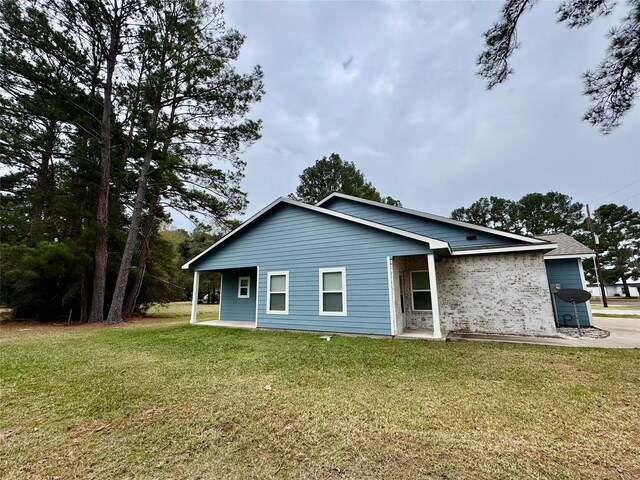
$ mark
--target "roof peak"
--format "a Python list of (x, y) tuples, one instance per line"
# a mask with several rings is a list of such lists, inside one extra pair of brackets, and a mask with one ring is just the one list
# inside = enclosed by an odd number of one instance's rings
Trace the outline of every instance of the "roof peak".
[(322, 206), (334, 198), (340, 198), (352, 201), (371, 205), (380, 208), (384, 208), (419, 217), (463, 227), (525, 242), (525, 243), (540, 244), (550, 243), (543, 239), (516, 234), (511, 233), (487, 227), (477, 225), (467, 222), (460, 221), (441, 216), (407, 208), (387, 204), (340, 193), (334, 192), (315, 204), (317, 207), (326, 208)]

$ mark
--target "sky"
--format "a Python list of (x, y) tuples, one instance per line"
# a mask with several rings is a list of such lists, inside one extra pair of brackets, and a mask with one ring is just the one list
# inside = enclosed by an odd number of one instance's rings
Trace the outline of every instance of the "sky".
[(456, 207), (467, 206), (479, 198), (493, 195), (515, 200), (530, 192), (560, 191), (595, 209), (599, 204), (613, 202), (640, 209), (640, 107), (636, 105), (612, 134), (605, 136), (581, 119), (589, 101), (582, 93), (582, 72), (595, 67), (605, 57), (607, 31), (625, 14), (624, 3), (610, 16), (582, 29), (570, 29), (554, 20), (558, 2), (541, 2), (521, 19), (518, 35), (521, 46), (511, 60), (515, 73), (507, 82), (488, 92), (482, 79), (476, 76), (476, 59), (483, 47), (482, 33), (498, 19), (502, 1), (378, 2), (302, 2), (241, 1), (226, 3), (226, 23), (247, 36), (237, 67), (241, 71), (249, 71), (257, 63), (264, 69), (265, 95), (249, 116), (263, 120), (262, 138), (245, 152), (246, 176), (242, 184), (250, 203), (243, 221), (279, 197), (294, 192), (303, 169), (334, 152), (354, 163), (383, 195), (399, 199), (406, 207), (446, 216)]

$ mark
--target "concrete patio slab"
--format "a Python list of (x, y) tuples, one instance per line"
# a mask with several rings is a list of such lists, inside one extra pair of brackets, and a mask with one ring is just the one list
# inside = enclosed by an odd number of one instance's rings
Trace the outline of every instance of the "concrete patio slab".
[(448, 332), (442, 332), (442, 338), (434, 338), (433, 334), (433, 330), (429, 329), (406, 329), (401, 334), (397, 334), (395, 338), (402, 339), (432, 340), (438, 341), (445, 340)]
[(211, 320), (207, 321), (199, 321), (194, 325), (208, 326), (212, 326), (232, 328), (251, 329), (256, 329), (255, 322), (247, 321), (240, 321), (218, 320)]

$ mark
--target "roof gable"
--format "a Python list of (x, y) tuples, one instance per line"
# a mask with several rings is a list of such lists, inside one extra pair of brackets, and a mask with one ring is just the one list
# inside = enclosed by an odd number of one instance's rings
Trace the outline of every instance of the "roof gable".
[(354, 216), (364, 218), (384, 224), (447, 241), (451, 246), (452, 250), (463, 249), (473, 251), (477, 249), (485, 249), (489, 247), (501, 247), (521, 245), (538, 246), (543, 250), (549, 243), (545, 240), (514, 234), (455, 220), (410, 209), (385, 204), (338, 193), (334, 193), (319, 202), (317, 206), (334, 210)]
[(196, 262), (204, 257), (218, 247), (226, 243), (235, 236), (260, 219), (267, 219), (270, 214), (280, 205), (291, 205), (309, 211), (317, 213), (374, 229), (418, 241), (427, 244), (429, 248), (434, 250), (443, 249), (450, 253), (449, 243), (440, 240), (378, 223), (368, 220), (351, 216), (338, 212), (299, 202), (285, 197), (281, 197), (273, 202), (213, 245), (183, 265), (181, 269), (188, 269)]

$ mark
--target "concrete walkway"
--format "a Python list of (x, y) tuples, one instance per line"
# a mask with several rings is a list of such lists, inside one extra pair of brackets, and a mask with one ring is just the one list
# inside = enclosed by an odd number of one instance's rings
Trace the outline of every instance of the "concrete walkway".
[[(640, 319), (630, 318), (624, 318), (594, 317), (594, 326), (610, 332), (609, 336), (603, 339), (563, 337), (533, 337), (509, 335), (493, 335), (452, 333), (446, 336), (446, 340), (453, 341), (459, 340), (466, 341), (497, 342), (534, 344), (579, 347), (622, 348), (640, 348)], [(210, 320), (199, 322), (195, 325), (251, 329), (256, 329), (255, 322), (245, 321)], [(413, 332), (409, 331), (397, 336), (398, 339), (407, 338), (426, 340), (434, 340), (431, 332), (425, 331)]]
[(593, 314), (622, 315), (620, 316), (629, 315), (640, 315), (640, 310), (636, 309), (631, 310), (629, 309), (599, 308), (597, 309), (592, 309)]
[(493, 342), (520, 343), (578, 347), (619, 348), (640, 348), (640, 319), (628, 318), (616, 318), (594, 317), (594, 326), (601, 329), (609, 331), (610, 335), (606, 338), (601, 339), (564, 337), (560, 338), (546, 337), (534, 337), (501, 335), (450, 334), (446, 340), (463, 340)]

